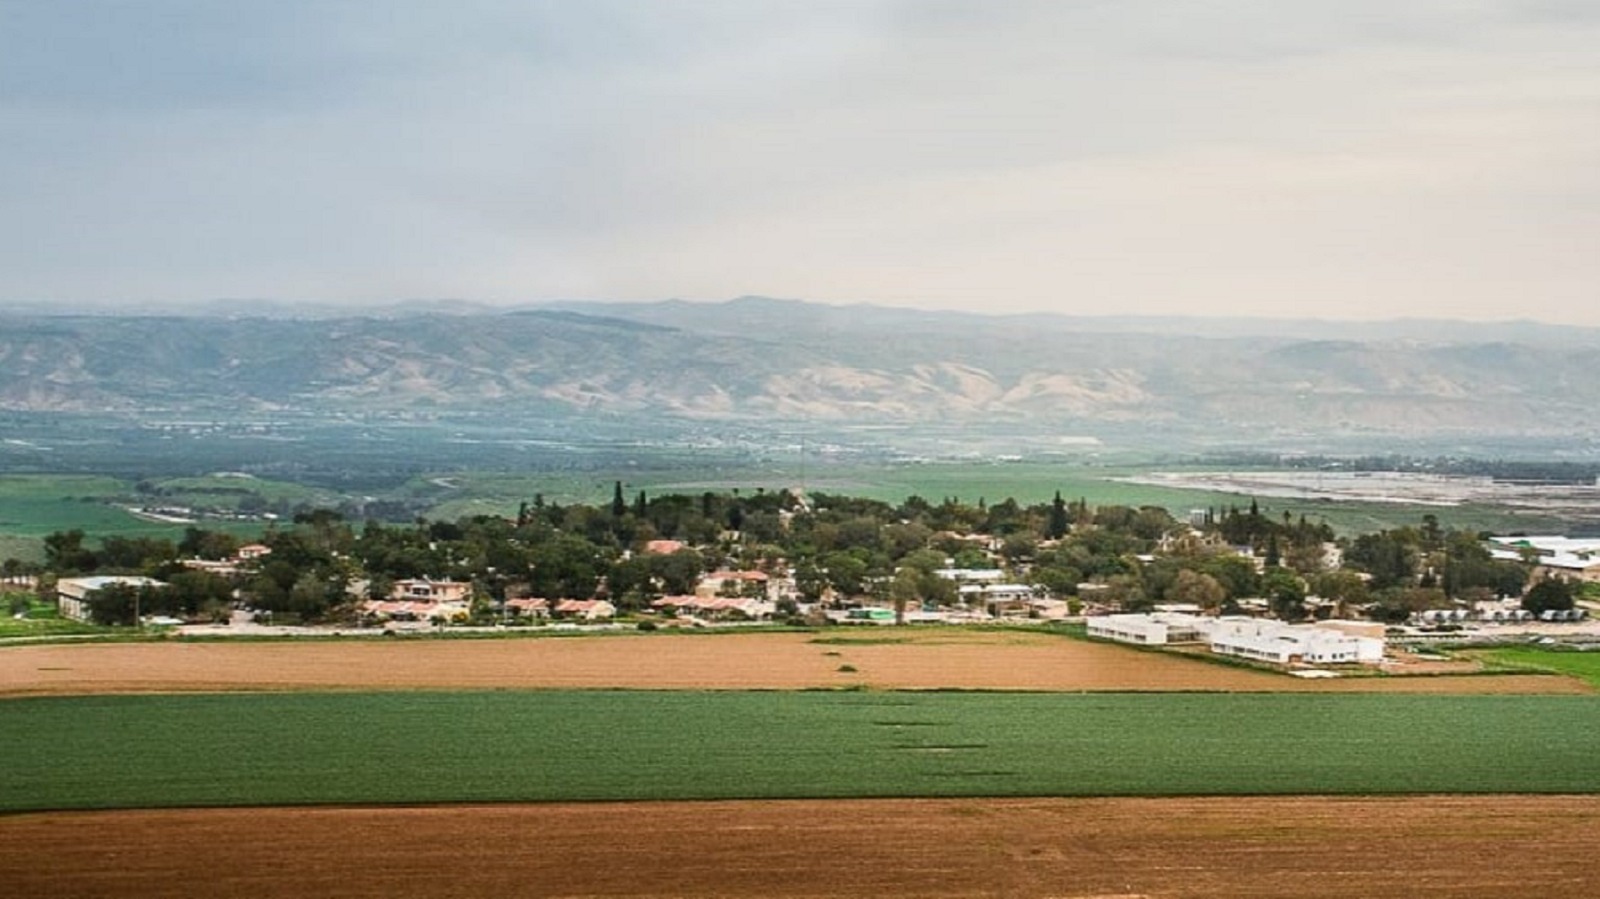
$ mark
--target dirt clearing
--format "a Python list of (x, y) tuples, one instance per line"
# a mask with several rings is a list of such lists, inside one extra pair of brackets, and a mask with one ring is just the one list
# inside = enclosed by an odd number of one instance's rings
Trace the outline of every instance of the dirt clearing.
[(340, 642), (72, 644), (0, 649), (0, 695), (245, 690), (623, 688), (670, 689), (796, 689), (862, 686), (879, 689), (930, 689), (949, 688), (1062, 691), (1363, 691), (1437, 693), (1582, 693), (1590, 689), (1579, 680), (1557, 676), (1367, 677), (1312, 681), (1044, 634), (988, 631), (862, 632), (659, 635), (466, 640), (352, 639)]
[(1592, 847), (1600, 842), (1600, 801), (1590, 797), (1500, 797), (1200, 799), (962, 800), (616, 804), (402, 808), (197, 810), (31, 814), (0, 817), (0, 879), (9, 895), (95, 897), (290, 896), (837, 897), (1264, 897), (1591, 897), (1600, 894)]

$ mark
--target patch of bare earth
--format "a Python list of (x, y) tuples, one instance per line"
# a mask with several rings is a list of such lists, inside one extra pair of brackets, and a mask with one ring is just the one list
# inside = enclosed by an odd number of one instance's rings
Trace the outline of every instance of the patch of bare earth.
[(792, 689), (861, 686), (884, 689), (954, 688), (1061, 691), (1357, 691), (1453, 693), (1589, 693), (1582, 681), (1558, 676), (1370, 677), (1312, 681), (1043, 634), (942, 631), (892, 638), (886, 628), (863, 637), (785, 633), (759, 633), (697, 636), (663, 635), (477, 640), (414, 640), (352, 639), (345, 642), (76, 644), (11, 647), (0, 651), (0, 695), (249, 690), (623, 688), (672, 689)]
[(337, 896), (344, 897), (501, 896), (600, 897), (1129, 897), (1537, 897), (1565, 899), (1600, 895), (1592, 848), (1600, 842), (1600, 801), (1593, 797), (1500, 797), (965, 800), (669, 803), (401, 808), (198, 810), (29, 814), (0, 817), (0, 881), (7, 895), (37, 897)]

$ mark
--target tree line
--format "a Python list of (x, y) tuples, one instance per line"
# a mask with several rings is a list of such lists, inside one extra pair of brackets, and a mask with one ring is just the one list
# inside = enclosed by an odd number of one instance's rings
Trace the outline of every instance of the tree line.
[[(81, 531), (56, 532), (45, 539), (45, 571), (52, 575), (143, 574), (171, 585), (136, 597), (142, 613), (222, 617), (236, 600), (256, 609), (309, 621), (347, 617), (360, 598), (388, 598), (396, 581), (420, 577), (471, 582), (478, 607), (491, 609), (510, 597), (607, 598), (625, 612), (640, 611), (660, 596), (689, 593), (707, 572), (733, 567), (792, 577), (798, 600), (948, 605), (960, 600), (953, 582), (935, 573), (942, 568), (1004, 568), (1008, 576), (1054, 596), (1133, 611), (1173, 602), (1229, 613), (1247, 599), (1264, 600), (1280, 618), (1363, 612), (1381, 620), (1400, 620), (1415, 611), (1525, 591), (1530, 564), (1491, 559), (1482, 534), (1443, 528), (1431, 514), (1418, 525), (1338, 540), (1327, 524), (1265, 511), (1256, 504), (1206, 512), (1202, 521), (1180, 523), (1159, 506), (1090, 505), (1082, 499), (1030, 504), (910, 497), (898, 504), (839, 494), (800, 495), (790, 490), (660, 495), (625, 491), (619, 481), (608, 504), (559, 504), (535, 495), (510, 518), (483, 516), (396, 524), (351, 521), (331, 508), (304, 512), (260, 535), (271, 554), (231, 576), (190, 569), (183, 559), (230, 559), (241, 541), (229, 534), (191, 526), (181, 539), (112, 536), (93, 542)], [(95, 613), (107, 622), (130, 621), (135, 599), (118, 590)], [(683, 543), (675, 552), (644, 553), (646, 544), (662, 539)], [(1328, 601), (1308, 612), (1309, 594)]]

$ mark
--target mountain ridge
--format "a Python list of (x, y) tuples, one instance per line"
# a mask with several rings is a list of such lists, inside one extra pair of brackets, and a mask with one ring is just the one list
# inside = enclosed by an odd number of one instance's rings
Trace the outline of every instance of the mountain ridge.
[(934, 313), (745, 298), (728, 303), (562, 304), (488, 312), (423, 311), (389, 317), (284, 318), (0, 313), (0, 410), (19, 412), (233, 412), (451, 409), (514, 416), (599, 416), (757, 422), (791, 418), (841, 423), (989, 423), (1042, 430), (1099, 423), (1141, 423), (1163, 428), (1343, 434), (1589, 434), (1589, 412), (1600, 399), (1600, 335), (1539, 325), (1522, 338), (1501, 328), (1462, 324), (1462, 332), (1482, 339), (1354, 338), (1349, 333), (1215, 336), (1156, 331), (1091, 331), (1072, 318)]

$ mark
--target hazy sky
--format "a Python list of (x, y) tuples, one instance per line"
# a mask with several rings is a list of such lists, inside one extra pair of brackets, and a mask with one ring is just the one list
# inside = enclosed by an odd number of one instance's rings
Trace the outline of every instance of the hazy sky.
[(311, 301), (727, 298), (747, 294), (995, 311), (1292, 316), (1530, 318), (1600, 325), (1600, 4), (1590, 0), (1055, 0), (1048, 2), (762, 2), (147, 0), (0, 0), (0, 301), (267, 297)]

